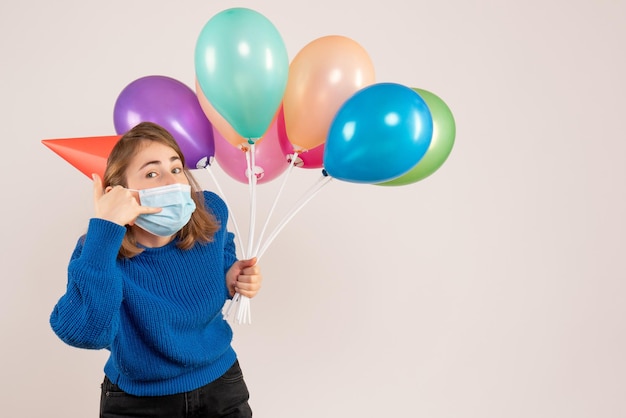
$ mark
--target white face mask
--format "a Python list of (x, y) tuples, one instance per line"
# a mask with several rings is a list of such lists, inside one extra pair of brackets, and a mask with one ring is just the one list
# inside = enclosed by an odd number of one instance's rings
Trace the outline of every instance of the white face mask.
[(195, 203), (191, 197), (191, 189), (190, 185), (176, 183), (170, 185), (140, 190), (128, 189), (138, 191), (141, 205), (146, 206), (162, 208), (161, 212), (157, 213), (139, 215), (135, 221), (135, 224), (145, 230), (157, 236), (168, 237), (174, 235), (188, 223), (190, 218), (196, 207)]

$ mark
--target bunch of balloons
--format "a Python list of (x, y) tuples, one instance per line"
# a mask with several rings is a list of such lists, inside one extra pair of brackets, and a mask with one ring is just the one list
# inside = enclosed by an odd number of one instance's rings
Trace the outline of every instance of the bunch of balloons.
[[(161, 124), (175, 136), (192, 168), (205, 168), (214, 158), (225, 172), (237, 181), (248, 183), (252, 174), (257, 184), (275, 180), (293, 163), (297, 168), (323, 168), (328, 175), (342, 181), (390, 186), (411, 184), (426, 178), (440, 168), (451, 152), (455, 137), (455, 123), (451, 110), (441, 98), (429, 91), (393, 83), (376, 83), (374, 66), (366, 50), (352, 39), (337, 35), (323, 36), (305, 45), (290, 62), (284, 42), (277, 28), (262, 14), (247, 8), (231, 8), (214, 15), (200, 31), (195, 48), (195, 85), (193, 90), (177, 80), (163, 76), (147, 76), (130, 83), (120, 94), (115, 104), (114, 119), (116, 132), (121, 135), (141, 120), (148, 120)], [(249, 157), (254, 159), (256, 165), (249, 167)]]

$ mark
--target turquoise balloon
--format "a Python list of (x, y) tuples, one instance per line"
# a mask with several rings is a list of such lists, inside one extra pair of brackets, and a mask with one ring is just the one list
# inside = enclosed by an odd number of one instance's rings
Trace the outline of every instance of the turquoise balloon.
[(359, 183), (378, 183), (391, 180), (405, 174), (417, 164), (429, 148), (433, 130), (432, 116), (424, 100), (413, 90), (397, 83), (377, 83), (359, 90), (342, 105), (332, 121), (325, 145), (324, 160), (324, 168), (330, 176), (345, 181)]
[(245, 8), (231, 8), (218, 13), (207, 22), (201, 31), (195, 47), (195, 68), (196, 78), (206, 98), (233, 128), (240, 135), (253, 141), (263, 136), (269, 127), (281, 103), (286, 86), (289, 67), (288, 53), (280, 33), (270, 21), (258, 12)]

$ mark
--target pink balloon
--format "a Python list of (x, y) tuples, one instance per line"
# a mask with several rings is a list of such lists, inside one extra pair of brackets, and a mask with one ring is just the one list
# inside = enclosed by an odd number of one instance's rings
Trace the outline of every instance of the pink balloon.
[[(323, 167), (324, 143), (323, 143), (309, 150), (299, 153), (295, 162), (295, 167), (310, 169), (320, 168)], [(282, 106), (281, 106), (277, 115), (276, 119), (278, 135), (278, 139), (281, 148), (288, 162), (291, 162), (296, 149), (289, 139), (287, 134), (284, 117), (284, 112)]]
[[(253, 171), (257, 178), (257, 184), (262, 184), (270, 181), (278, 177), (289, 167), (289, 163), (286, 158), (279, 143), (277, 121), (275, 120), (263, 137), (263, 141), (256, 141), (254, 148), (255, 165)], [(214, 133), (215, 153), (215, 159), (224, 172), (232, 178), (248, 185), (246, 151), (239, 146), (234, 146), (213, 126)]]

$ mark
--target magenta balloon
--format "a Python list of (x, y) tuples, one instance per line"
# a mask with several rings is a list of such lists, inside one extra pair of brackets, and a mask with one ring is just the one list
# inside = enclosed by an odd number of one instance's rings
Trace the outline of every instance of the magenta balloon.
[[(275, 179), (286, 170), (289, 166), (288, 162), (280, 146), (277, 131), (276, 121), (274, 121), (261, 140), (256, 142), (254, 146), (255, 152), (255, 166), (253, 170), (257, 178), (257, 184), (263, 184)], [(241, 148), (233, 145), (228, 141), (214, 128), (215, 148), (215, 159), (224, 172), (232, 178), (248, 185), (246, 154)]]
[[(319, 168), (323, 167), (324, 143), (323, 143), (310, 150), (306, 150), (303, 152), (299, 152), (294, 166), (307, 169)], [(295, 152), (295, 148), (289, 139), (286, 130), (283, 107), (281, 107), (276, 119), (278, 139), (283, 153), (286, 157), (287, 161), (291, 161)]]
[(195, 92), (183, 83), (170, 77), (153, 75), (140, 78), (131, 83), (123, 89), (116, 101), (114, 109), (114, 124), (117, 134), (123, 134), (139, 123), (145, 121), (153, 122), (160, 125), (170, 132), (177, 142), (183, 152), (188, 168), (205, 168), (215, 151), (213, 128), (201, 107)]
[[(303, 151), (299, 151), (295, 164), (296, 167), (307, 169), (323, 168), (324, 142), (310, 150)], [(294, 147), (287, 139), (282, 139), (287, 137), (280, 137), (280, 145), (283, 152), (288, 161), (291, 161), (295, 152)]]

